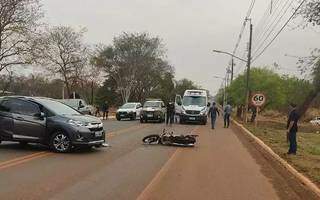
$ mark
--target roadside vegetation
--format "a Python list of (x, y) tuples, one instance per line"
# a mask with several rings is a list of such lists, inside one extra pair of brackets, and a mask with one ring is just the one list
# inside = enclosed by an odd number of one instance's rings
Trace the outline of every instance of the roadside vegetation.
[[(309, 121), (315, 117), (320, 117), (320, 100), (319, 96), (320, 90), (320, 48), (312, 50), (310, 56), (298, 58), (297, 67), (307, 79), (302, 79), (294, 76), (282, 75), (276, 73), (274, 69), (266, 67), (254, 68), (251, 71), (250, 84), (249, 89), (251, 93), (258, 92), (264, 92), (267, 98), (267, 102), (261, 110), (259, 118), (251, 117), (250, 116), (254, 109), (250, 104), (248, 112), (250, 122), (243, 125), (269, 146), (280, 156), (286, 160), (291, 164), (299, 171), (309, 177), (320, 187), (320, 125), (312, 125)], [(242, 124), (245, 101), (245, 95), (246, 71), (237, 77), (226, 89), (228, 102), (234, 105), (236, 112), (234, 118)], [(287, 156), (288, 144), (286, 138), (286, 126), (290, 103), (294, 103), (298, 105), (298, 111), (300, 115), (299, 129), (297, 137), (298, 145), (298, 151), (296, 156)], [(300, 28), (306, 28), (309, 26), (320, 26), (320, 2), (316, 0), (306, 2), (296, 18), (304, 18), (304, 23), (301, 24)], [(215, 98), (223, 105), (224, 95), (223, 87)], [(258, 120), (258, 124), (256, 128), (254, 121)]]
[(165, 102), (172, 101), (175, 93), (180, 93), (182, 88), (194, 89), (199, 87), (189, 79), (175, 80), (175, 68), (166, 59), (166, 49), (161, 37), (153, 36), (146, 32), (136, 33), (130, 33), (124, 32), (114, 37), (112, 44), (88, 44), (83, 41), (87, 31), (85, 28), (77, 29), (65, 25), (53, 26), (42, 21), (45, 14), (42, 9), (40, 0), (0, 0), (0, 95), (14, 94), (18, 95), (45, 96), (54, 98), (71, 97), (76, 93), (76, 97), (80, 97), (92, 104), (99, 105), (107, 100), (110, 106), (117, 105), (130, 101), (142, 102), (147, 98), (162, 98)]

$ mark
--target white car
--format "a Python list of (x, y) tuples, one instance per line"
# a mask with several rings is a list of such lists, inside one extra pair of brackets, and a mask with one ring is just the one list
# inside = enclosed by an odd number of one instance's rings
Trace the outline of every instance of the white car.
[(320, 125), (320, 117), (317, 117), (309, 122), (313, 125)]
[(119, 122), (122, 119), (129, 119), (134, 120), (138, 117), (140, 117), (141, 112), (142, 108), (142, 104), (140, 103), (134, 102), (130, 102), (123, 105), (117, 110), (116, 114), (116, 118)]
[(58, 99), (58, 101), (67, 105), (81, 112), (81, 113), (89, 115), (93, 115), (95, 110), (93, 106), (89, 105), (82, 99)]

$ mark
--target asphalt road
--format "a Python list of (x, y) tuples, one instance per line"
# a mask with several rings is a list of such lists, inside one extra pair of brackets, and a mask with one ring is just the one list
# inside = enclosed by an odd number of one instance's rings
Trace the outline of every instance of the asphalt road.
[(305, 188), (276, 166), (271, 164), (268, 158), (264, 156), (234, 130), (221, 128), (221, 121), (218, 122), (218, 128), (214, 131), (210, 130), (209, 126), (187, 125), (175, 125), (170, 128), (178, 134), (188, 133), (192, 132), (200, 135), (198, 145), (194, 148), (179, 148), (163, 146), (147, 146), (142, 144), (141, 140), (145, 135), (160, 133), (165, 126), (161, 124), (141, 124), (137, 121), (117, 121), (112, 120), (104, 122), (107, 132), (107, 139), (112, 147), (100, 149), (94, 149), (90, 151), (78, 151), (68, 154), (57, 154), (49, 152), (46, 147), (35, 145), (28, 145), (24, 147), (11, 143), (0, 144), (0, 199), (37, 199), (71, 200), (76, 199), (113, 199), (117, 200), (140, 199), (313, 199), (312, 195)]

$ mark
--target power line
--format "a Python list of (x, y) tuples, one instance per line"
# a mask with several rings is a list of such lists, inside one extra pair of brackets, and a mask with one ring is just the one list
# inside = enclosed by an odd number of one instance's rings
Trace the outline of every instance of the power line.
[[(263, 47), (264, 43), (268, 40), (270, 36), (276, 28), (280, 23), (282, 19), (288, 11), (290, 7), (294, 2), (296, 0), (291, 0), (291, 2), (289, 5), (290, 0), (287, 0), (286, 2), (277, 16), (270, 25), (265, 32), (262, 37), (260, 41), (258, 41), (257, 48), (254, 49), (254, 54), (258, 52)], [(282, 12), (282, 16), (281, 14)]]
[(284, 29), (289, 23), (294, 16), (295, 16), (298, 11), (306, 1), (307, 0), (302, 0), (298, 7), (296, 8), (294, 12), (282, 27), (277, 33), (275, 36), (262, 51), (252, 60), (253, 62), (263, 54), (276, 39)]
[(240, 33), (238, 37), (238, 39), (232, 54), (235, 54), (240, 44), (244, 31), (246, 26), (247, 20), (250, 16), (254, 7), (256, 0), (252, 0), (248, 10), (244, 21), (241, 28)]
[[(279, 9), (282, 4), (282, 2), (281, 0), (277, 0), (277, 1), (273, 3), (275, 3), (272, 14), (271, 14), (264, 19), (261, 19), (258, 25), (257, 26), (256, 30), (262, 26), (263, 24), (264, 26), (258, 31), (260, 32), (256, 31), (255, 36), (254, 43), (262, 37), (265, 33), (265, 32), (270, 26), (271, 25), (270, 22), (272, 23), (273, 18), (274, 16), (279, 17), (275, 15), (278, 13)], [(270, 6), (266, 9), (266, 13), (268, 13)]]
[[(255, 29), (255, 31), (256, 39), (254, 40), (255, 42), (257, 38), (260, 37), (261, 34), (263, 29), (262, 26), (263, 24), (267, 24), (270, 23), (266, 21), (268, 21), (268, 17), (271, 18), (272, 18), (272, 17), (279, 6), (276, 6), (281, 4), (278, 4), (280, 0), (277, 0), (271, 4), (267, 8), (263, 16), (260, 20)], [(274, 10), (270, 15), (268, 15), (271, 9)], [(261, 31), (260, 29), (261, 28)]]
[[(247, 12), (246, 16), (244, 20), (239, 34), (238, 39), (236, 43), (235, 47), (232, 53), (234, 55), (235, 55), (240, 45), (240, 43), (242, 39), (244, 32), (244, 31), (246, 27), (248, 18), (250, 18), (252, 12), (256, 2), (256, 0), (252, 0)], [(230, 66), (227, 69), (227, 75), (228, 77), (228, 73)], [(230, 59), (229, 64), (233, 61), (231, 60)]]

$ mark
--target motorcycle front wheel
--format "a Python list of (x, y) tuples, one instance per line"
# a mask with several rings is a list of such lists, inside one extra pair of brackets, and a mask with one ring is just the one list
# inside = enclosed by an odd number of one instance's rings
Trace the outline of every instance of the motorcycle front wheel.
[(158, 144), (160, 139), (160, 136), (158, 135), (150, 135), (145, 137), (144, 137), (142, 141), (143, 141), (144, 144)]

